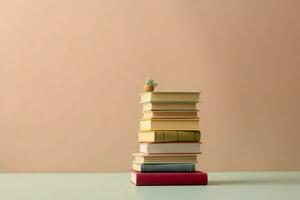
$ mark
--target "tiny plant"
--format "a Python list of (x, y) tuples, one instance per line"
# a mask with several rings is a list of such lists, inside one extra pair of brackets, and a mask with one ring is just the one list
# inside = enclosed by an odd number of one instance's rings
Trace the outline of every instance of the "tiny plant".
[(154, 91), (154, 89), (158, 84), (156, 82), (155, 83), (153, 79), (149, 78), (148, 77), (144, 86), (144, 90), (145, 92), (149, 92)]

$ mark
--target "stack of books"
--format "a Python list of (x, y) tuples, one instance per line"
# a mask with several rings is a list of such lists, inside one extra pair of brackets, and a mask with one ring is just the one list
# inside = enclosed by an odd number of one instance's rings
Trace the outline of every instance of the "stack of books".
[(146, 92), (141, 94), (141, 100), (143, 117), (140, 121), (140, 129), (138, 135), (139, 140), (140, 152), (133, 154), (134, 158), (132, 165), (131, 182), (137, 185), (206, 185), (208, 180), (206, 173), (197, 170), (197, 155), (200, 154), (200, 144), (201, 134), (199, 130), (199, 119), (196, 105), (199, 100), (199, 93), (195, 92)]

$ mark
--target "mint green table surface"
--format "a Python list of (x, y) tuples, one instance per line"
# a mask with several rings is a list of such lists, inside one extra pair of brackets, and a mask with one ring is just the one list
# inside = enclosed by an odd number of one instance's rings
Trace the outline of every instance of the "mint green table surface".
[(118, 199), (120, 200), (127, 199), (146, 199), (153, 200), (160, 199), (201, 200), (211, 199), (226, 200), (236, 200), (234, 199), (253, 200), (268, 199), (275, 200), (277, 199), (300, 200), (300, 172), (244, 172), (240, 173), (236, 172), (234, 173), (209, 173), (209, 185), (205, 186), (141, 186), (137, 187), (129, 182), (130, 177), (129, 173), (120, 173), (60, 174), (4, 174), (0, 174), (0, 200), (13, 200), (17, 199), (24, 200), (95, 200)]

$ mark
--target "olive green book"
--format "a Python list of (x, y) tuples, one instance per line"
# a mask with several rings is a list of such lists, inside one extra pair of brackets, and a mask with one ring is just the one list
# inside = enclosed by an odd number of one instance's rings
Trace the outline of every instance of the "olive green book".
[(173, 130), (175, 131), (169, 130), (159, 130), (155, 131), (143, 131), (139, 132), (138, 137), (138, 141), (141, 142), (199, 142), (201, 138), (201, 134), (200, 131), (189, 131)]

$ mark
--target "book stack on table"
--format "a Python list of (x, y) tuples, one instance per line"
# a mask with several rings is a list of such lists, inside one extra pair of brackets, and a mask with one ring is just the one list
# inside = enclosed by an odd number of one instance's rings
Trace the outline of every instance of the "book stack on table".
[(197, 155), (200, 154), (200, 145), (201, 133), (199, 129), (199, 121), (198, 112), (196, 106), (199, 100), (199, 92), (146, 92), (141, 94), (141, 102), (143, 109), (143, 117), (140, 121), (139, 140), (140, 152), (133, 154), (134, 158), (132, 165), (131, 182), (137, 185), (206, 185), (208, 180), (206, 173), (197, 170)]

